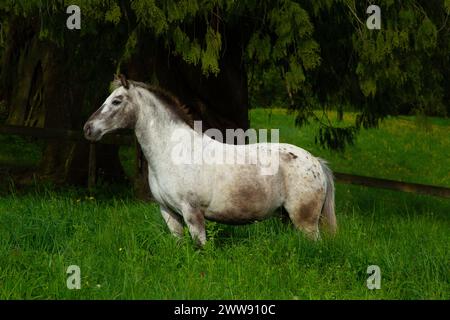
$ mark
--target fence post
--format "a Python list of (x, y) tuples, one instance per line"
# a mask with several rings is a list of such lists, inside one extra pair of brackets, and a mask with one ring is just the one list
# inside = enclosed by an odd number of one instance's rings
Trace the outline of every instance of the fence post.
[(94, 143), (90, 143), (89, 154), (88, 176), (88, 188), (90, 192), (94, 187), (96, 183), (96, 144)]

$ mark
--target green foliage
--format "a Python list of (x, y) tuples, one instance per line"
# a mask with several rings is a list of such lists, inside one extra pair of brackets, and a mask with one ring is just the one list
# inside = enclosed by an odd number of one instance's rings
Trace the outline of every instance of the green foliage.
[(354, 134), (356, 129), (352, 128), (344, 128), (328, 126), (324, 126), (319, 128), (318, 133), (315, 138), (315, 142), (330, 149), (335, 150), (343, 151), (345, 146), (349, 144), (353, 144), (354, 140)]
[(444, 5), (446, 12), (446, 13), (450, 15), (450, 0), (446, 0), (444, 1)]
[(128, 37), (127, 41), (125, 45), (122, 57), (122, 60), (126, 61), (126, 60), (130, 59), (137, 45), (137, 32), (135, 31), (133, 31)]
[(164, 33), (168, 29), (168, 25), (165, 13), (162, 9), (158, 7), (155, 0), (137, 0), (133, 1), (131, 5), (133, 10), (137, 17), (139, 24), (145, 27), (150, 28), (155, 31), (156, 35), (160, 35)]
[(262, 69), (254, 66), (250, 73), (249, 84), (249, 89), (250, 107), (284, 107), (290, 104), (285, 93), (285, 82), (282, 77), (282, 73), (276, 68), (272, 68)]
[[(321, 47), (321, 66), (305, 74), (306, 82), (312, 84), (312, 91), (302, 92), (296, 99), (294, 108), (299, 110), (299, 123), (306, 123), (303, 118), (317, 108), (332, 108), (339, 109), (341, 105), (347, 105), (361, 113), (355, 118), (355, 124), (346, 129), (329, 127), (326, 121), (318, 133), (319, 141), (325, 145), (340, 148), (346, 141), (351, 142), (358, 128), (378, 126), (380, 120), (389, 115), (422, 113), (426, 115), (447, 116), (450, 112), (450, 95), (447, 89), (450, 85), (448, 74), (450, 67), (450, 22), (448, 18), (448, 2), (429, 2), (412, 0), (406, 1), (387, 0), (377, 2), (381, 9), (382, 30), (370, 30), (365, 26), (367, 2), (353, 1), (315, 1), (312, 5), (300, 0), (316, 28), (314, 38)], [(298, 76), (303, 77), (303, 73), (297, 70)], [(338, 137), (335, 142), (333, 137)]]
[(113, 3), (111, 7), (106, 13), (105, 16), (105, 22), (110, 22), (116, 25), (120, 22), (121, 18), (121, 11), (119, 6), (115, 3)]
[(264, 69), (272, 68), (279, 69), (290, 91), (295, 92), (302, 88), (306, 80), (305, 71), (316, 68), (320, 63), (319, 46), (312, 38), (313, 26), (310, 21), (308, 14), (299, 4), (293, 1), (280, 1), (277, 5), (270, 9), (266, 7), (268, 24), (262, 24), (256, 32), (252, 34), (247, 47), (247, 57), (250, 64), (257, 63)]
[(220, 71), (218, 63), (221, 46), (221, 37), (220, 33), (215, 31), (210, 27), (208, 27), (205, 38), (206, 42), (206, 48), (202, 55), (202, 70), (205, 74), (210, 71), (215, 74), (216, 74)]
[[(207, 1), (179, 1), (135, 0), (130, 3), (131, 12), (123, 12), (128, 9), (117, 1), (98, 0), (94, 1), (43, 1), (35, 0), (26, 2), (6, 1), (0, 9), (10, 14), (26, 17), (39, 15), (42, 19), (41, 30), (41, 38), (52, 40), (60, 45), (64, 45), (64, 38), (61, 33), (66, 31), (57, 24), (63, 24), (64, 10), (68, 4), (80, 5), (83, 19), (82, 33), (96, 32), (102, 24), (112, 23), (117, 26), (130, 15), (135, 15), (137, 20), (136, 30), (150, 30), (158, 37), (162, 38), (175, 54), (180, 55), (186, 62), (200, 65), (204, 74), (220, 72), (219, 62), (224, 42), (224, 32), (227, 20), (238, 21), (247, 15), (258, 15), (263, 7), (265, 14), (263, 21), (252, 20), (254, 33), (249, 35), (251, 38), (246, 49), (250, 61), (255, 54), (260, 62), (268, 62), (272, 65), (284, 62), (286, 79), (292, 90), (298, 90), (305, 81), (304, 71), (316, 67), (320, 61), (318, 44), (312, 39), (313, 27), (305, 10), (295, 1), (284, 0), (280, 2), (269, 1), (241, 3), (229, 0)], [(130, 38), (124, 50), (124, 59), (130, 56), (136, 34), (130, 31)], [(257, 38), (261, 34), (262, 40)]]
[(370, 101), (376, 100), (377, 104), (382, 101), (389, 104), (390, 108), (377, 106), (376, 115), (381, 116), (407, 110), (411, 112), (417, 109), (426, 109), (428, 115), (446, 115), (444, 88), (448, 82), (443, 79), (443, 73), (450, 63), (448, 45), (444, 39), (449, 39), (450, 27), (447, 23), (442, 4), (422, 4), (418, 1), (402, 1), (401, 7), (399, 1), (386, 1), (380, 4), (382, 11), (382, 18), (385, 22), (381, 30), (375, 31), (364, 28), (357, 28), (353, 34), (353, 46), (359, 57), (355, 70), (358, 78), (363, 99), (367, 99), (366, 110), (371, 108)]
[(173, 39), (175, 44), (175, 48), (176, 52), (185, 52), (184, 58), (187, 62), (194, 65), (198, 64), (201, 58), (202, 51), (198, 41), (190, 41), (189, 37), (177, 26), (173, 34)]

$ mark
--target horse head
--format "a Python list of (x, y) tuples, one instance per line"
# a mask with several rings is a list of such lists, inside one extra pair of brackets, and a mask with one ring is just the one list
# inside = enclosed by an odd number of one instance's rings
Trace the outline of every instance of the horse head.
[(131, 90), (133, 90), (133, 85), (122, 75), (120, 75), (115, 82), (120, 85), (111, 93), (100, 108), (91, 115), (84, 126), (84, 134), (86, 139), (93, 141), (98, 141), (107, 133), (117, 129), (134, 128), (136, 121), (136, 111), (137, 107), (131, 96)]

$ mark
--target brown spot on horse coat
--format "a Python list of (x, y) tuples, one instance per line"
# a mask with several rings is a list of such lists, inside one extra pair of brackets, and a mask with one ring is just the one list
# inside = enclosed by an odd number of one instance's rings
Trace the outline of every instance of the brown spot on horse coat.
[(291, 152), (287, 152), (289, 153), (282, 153), (282, 158), (286, 161), (290, 161), (298, 158), (298, 156)]
[(248, 209), (253, 209), (257, 203), (263, 202), (265, 197), (265, 193), (262, 187), (258, 185), (247, 184), (234, 190), (232, 193), (232, 197), (231, 200), (233, 204), (233, 207), (238, 208), (242, 208), (243, 210)]
[(220, 212), (216, 212), (213, 214), (207, 214), (207, 218), (212, 221), (223, 222), (230, 224), (245, 224), (264, 219), (267, 200), (270, 195), (260, 184), (241, 184), (237, 183), (238, 187), (236, 187), (232, 190), (227, 199), (230, 204), (226, 209)]
[(319, 204), (317, 200), (312, 200), (308, 202), (302, 205), (301, 204), (299, 215), (299, 223), (305, 222), (310, 223), (316, 223), (318, 220), (320, 216), (320, 210), (318, 210)]

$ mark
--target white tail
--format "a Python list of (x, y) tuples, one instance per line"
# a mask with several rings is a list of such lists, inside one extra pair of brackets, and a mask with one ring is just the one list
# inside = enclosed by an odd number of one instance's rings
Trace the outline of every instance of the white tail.
[(333, 174), (331, 170), (327, 165), (326, 161), (322, 159), (319, 159), (324, 173), (326, 177), (326, 195), (321, 214), (321, 220), (322, 224), (326, 227), (331, 234), (335, 234), (337, 229), (337, 225), (335, 213), (335, 195), (334, 178)]

